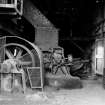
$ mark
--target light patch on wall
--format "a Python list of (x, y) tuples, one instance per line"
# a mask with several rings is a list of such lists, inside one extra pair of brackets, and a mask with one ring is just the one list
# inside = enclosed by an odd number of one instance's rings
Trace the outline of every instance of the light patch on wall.
[(104, 56), (104, 48), (101, 44), (100, 46), (97, 46), (96, 50), (96, 54), (97, 58), (103, 58)]
[(95, 44), (96, 44), (95, 51), (96, 49), (95, 54), (95, 73), (98, 74), (102, 75), (103, 74), (104, 62), (104, 42), (102, 38), (102, 40), (98, 39), (100, 40), (97, 40)]

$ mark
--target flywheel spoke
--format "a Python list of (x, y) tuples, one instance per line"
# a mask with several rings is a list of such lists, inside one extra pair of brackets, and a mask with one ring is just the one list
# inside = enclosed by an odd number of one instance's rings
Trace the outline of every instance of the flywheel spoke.
[(22, 54), (23, 50), (21, 48), (18, 52), (17, 56), (16, 54), (16, 59), (18, 59), (22, 57)]
[(30, 61), (28, 62), (32, 61), (30, 55), (27, 53), (26, 53), (20, 57), (19, 60), (24, 61)]
[(5, 49), (5, 52), (7, 56), (9, 59), (13, 59), (14, 57), (10, 50)]
[(29, 61), (20, 61), (20, 64), (23, 65), (29, 65), (33, 62)]

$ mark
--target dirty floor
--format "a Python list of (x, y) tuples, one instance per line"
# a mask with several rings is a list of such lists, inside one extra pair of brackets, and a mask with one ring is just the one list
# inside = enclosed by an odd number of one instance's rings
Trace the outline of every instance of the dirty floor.
[(75, 89), (69, 90), (69, 89), (67, 90), (63, 89), (57, 90), (53, 88), (49, 87), (45, 87), (44, 92), (34, 91), (32, 91), (28, 90), (26, 94), (27, 95), (25, 95), (21, 93), (12, 93), (14, 94), (6, 93), (1, 93), (0, 96), (0, 105), (105, 105), (105, 89), (103, 89), (102, 84), (102, 79), (100, 78), (101, 79), (94, 80), (90, 79), (86, 80), (82, 80), (83, 84), (83, 88), (79, 89)]

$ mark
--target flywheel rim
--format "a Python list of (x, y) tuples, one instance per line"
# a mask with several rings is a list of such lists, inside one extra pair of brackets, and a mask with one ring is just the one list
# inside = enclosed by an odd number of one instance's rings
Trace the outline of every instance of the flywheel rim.
[[(4, 44), (1, 48), (0, 46), (0, 49), (10, 46), (17, 46), (24, 49), (26, 51), (27, 51), (30, 56), (32, 60), (32, 67), (35, 67), (35, 61), (33, 56), (34, 56), (32, 52), (25, 46), (21, 44), (15, 43), (6, 43), (8, 44)], [(4, 53), (5, 53), (5, 52), (4, 51)]]

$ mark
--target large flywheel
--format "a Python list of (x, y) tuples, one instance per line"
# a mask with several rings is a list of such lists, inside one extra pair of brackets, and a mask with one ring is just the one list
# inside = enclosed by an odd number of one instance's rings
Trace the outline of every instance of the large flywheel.
[(28, 74), (26, 76), (26, 82), (28, 77), (29, 80), (32, 88), (34, 87), (38, 87), (42, 88), (43, 87), (42, 78), (42, 61), (41, 52), (39, 48), (37, 46), (30, 42), (20, 37), (14, 36), (4, 36), (6, 37), (1, 37), (0, 40), (0, 56), (1, 70), (4, 70), (3, 72), (5, 72), (5, 70), (6, 66), (7, 66), (7, 69), (6, 70), (9, 70), (7, 71), (6, 72), (10, 72), (11, 71), (10, 69), (16, 68), (14, 69), (18, 71), (20, 69), (27, 70), (28, 72)]
[[(40, 65), (41, 54), (40, 51), (37, 46), (36, 46), (30, 42), (22, 38), (15, 36), (7, 36), (5, 37), (1, 37), (0, 40), (0, 61), (2, 64), (4, 60), (11, 59), (19, 60), (21, 63), (21, 65), (24, 65), (34, 67), (38, 65)], [(36, 59), (34, 58), (37, 58), (37, 62), (35, 62)], [(35, 64), (38, 63), (40, 64)]]
[[(21, 66), (29, 66), (34, 67), (35, 65), (35, 61), (33, 53), (26, 47), (23, 45), (15, 43), (8, 43), (10, 44), (6, 44), (1, 47), (2, 50), (4, 50), (4, 54), (3, 54), (5, 58), (3, 59), (6, 60), (10, 60), (8, 59), (12, 60), (11, 59), (15, 60), (19, 62)], [(28, 58), (25, 62), (25, 57), (28, 56)]]

